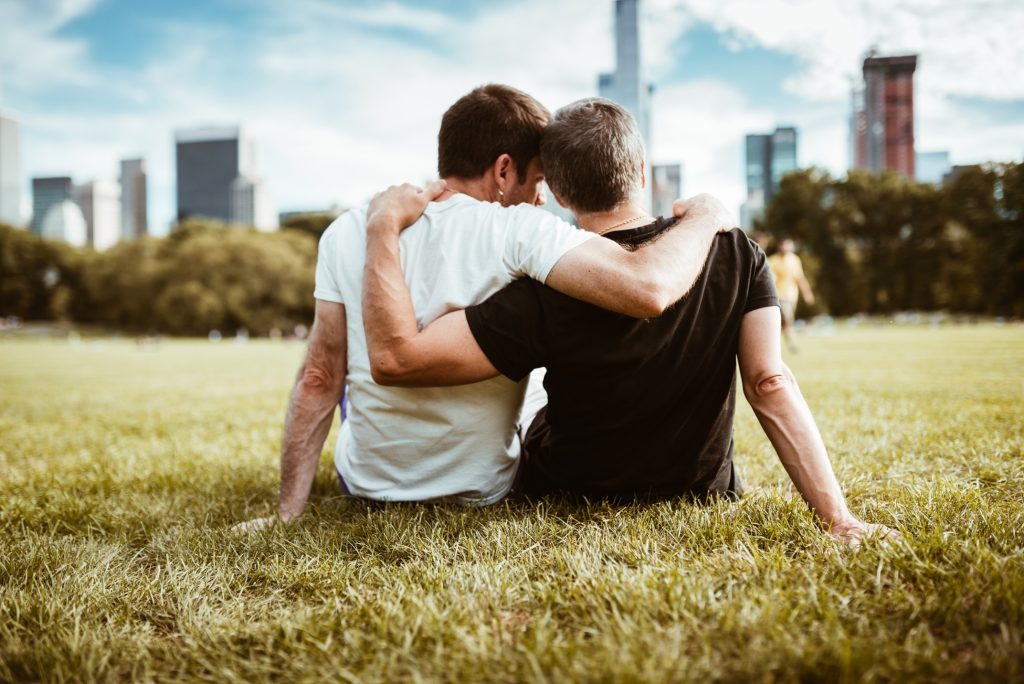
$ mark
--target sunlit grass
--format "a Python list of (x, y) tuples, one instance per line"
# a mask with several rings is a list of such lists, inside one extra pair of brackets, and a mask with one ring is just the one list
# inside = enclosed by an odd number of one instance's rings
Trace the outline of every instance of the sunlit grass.
[(228, 532), (234, 522), (271, 512), (276, 498), (278, 447), (285, 403), (303, 349), (282, 343), (170, 342), (145, 350), (125, 342), (0, 342), (0, 680), (331, 680), (568, 681), (1018, 680), (1024, 676), (1024, 587), (1024, 327), (1003, 327), (840, 329), (834, 336), (802, 338), (801, 354), (788, 358), (818, 419), (855, 513), (901, 529), (907, 541), (891, 549), (869, 544), (856, 553), (841, 551), (820, 532), (797, 499), (747, 406), (741, 406), (736, 432), (738, 465), (750, 493), (739, 503), (668, 502), (629, 506), (507, 503), (483, 510), (446, 505), (375, 504), (338, 497), (327, 443), (309, 512), (297, 525), (246, 538)]

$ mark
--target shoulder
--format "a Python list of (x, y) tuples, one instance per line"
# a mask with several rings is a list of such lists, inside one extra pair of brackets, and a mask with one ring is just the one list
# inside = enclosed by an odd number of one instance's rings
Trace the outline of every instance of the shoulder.
[(362, 206), (345, 212), (332, 221), (325, 230), (320, 239), (320, 243), (321, 247), (327, 244), (334, 244), (339, 240), (341, 236), (349, 232), (362, 230), (365, 226), (366, 218), (366, 207)]
[(752, 260), (762, 260), (766, 258), (762, 249), (742, 230), (737, 227), (729, 231), (717, 235), (715, 243), (715, 252), (726, 252), (741, 260), (747, 261)]
[(566, 230), (574, 232), (579, 230), (563, 219), (544, 209), (528, 204), (522, 204), (509, 207), (500, 208), (504, 213), (510, 227), (515, 228), (549, 230)]

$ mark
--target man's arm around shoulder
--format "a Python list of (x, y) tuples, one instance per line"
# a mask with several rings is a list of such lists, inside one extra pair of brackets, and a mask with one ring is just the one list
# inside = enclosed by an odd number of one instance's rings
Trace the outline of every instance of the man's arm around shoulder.
[(628, 251), (609, 239), (591, 239), (566, 253), (553, 267), (545, 282), (548, 286), (565, 294), (608, 310), (639, 318), (655, 317), (688, 293), (702, 272), (716, 234), (734, 228), (735, 223), (723, 205), (710, 195), (700, 195), (688, 200), (677, 200), (673, 205), (673, 214), (681, 220), (650, 245), (634, 251)]

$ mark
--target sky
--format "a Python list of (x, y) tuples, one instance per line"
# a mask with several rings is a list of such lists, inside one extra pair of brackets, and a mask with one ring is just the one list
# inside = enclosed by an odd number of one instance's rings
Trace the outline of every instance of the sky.
[[(240, 124), (256, 141), (260, 171), (278, 210), (320, 210), (335, 204), (355, 207), (392, 182), (420, 182), (435, 175), (437, 129), (446, 107), (475, 86), (489, 82), (509, 83), (530, 93), (551, 109), (596, 93), (598, 73), (614, 70), (613, 0), (422, 1), (374, 0), (0, 0), (0, 107), (21, 120), (26, 212), (30, 176), (71, 175), (77, 182), (117, 176), (119, 159), (143, 155), (148, 163), (151, 231), (164, 234), (175, 214), (174, 131), (200, 126)], [(917, 151), (948, 150), (953, 164), (1021, 160), (1024, 153), (1024, 2), (1012, 0), (643, 0), (641, 38), (647, 78), (654, 83), (652, 162), (684, 164), (683, 195), (711, 192), (736, 209), (744, 198), (743, 143), (746, 133), (769, 132), (779, 124), (799, 128), (798, 163), (843, 175), (848, 164), (849, 90), (869, 46), (887, 54), (919, 53), (915, 85)]]

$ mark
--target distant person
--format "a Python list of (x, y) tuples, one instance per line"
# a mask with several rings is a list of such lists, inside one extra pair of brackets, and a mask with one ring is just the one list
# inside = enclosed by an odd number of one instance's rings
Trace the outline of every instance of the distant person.
[(813, 305), (815, 297), (804, 274), (801, 260), (794, 250), (794, 243), (792, 239), (787, 238), (782, 240), (776, 253), (768, 259), (781, 305), (782, 319), (782, 330), (790, 350), (797, 351), (794, 329), (795, 313), (799, 298), (801, 294), (808, 305)]
[[(658, 316), (641, 321), (573, 299), (537, 281), (521, 278), (480, 303), (448, 314), (421, 328), (403, 274), (399, 244), (401, 228), (416, 220), (426, 201), (408, 188), (392, 188), (371, 203), (364, 285), (364, 320), (372, 372), (381, 383), (412, 387), (477, 383), (503, 377), (519, 383), (535, 369), (546, 368), (547, 404), (532, 419), (524, 414), (525, 454), (516, 489), (531, 496), (563, 491), (595, 498), (630, 499), (652, 497), (736, 495), (742, 490), (732, 461), (737, 358), (744, 392), (794, 484), (828, 532), (852, 544), (868, 533), (894, 534), (882, 526), (865, 524), (851, 513), (834, 474), (822, 438), (794, 377), (781, 358), (779, 304), (764, 253), (738, 229), (716, 236), (705, 269), (690, 292)], [(611, 238), (629, 250), (657, 248), (671, 233), (676, 219), (649, 216), (642, 201), (644, 148), (634, 119), (621, 105), (591, 97), (557, 111), (540, 147), (548, 183), (558, 202), (571, 210), (582, 229)], [(411, 258), (403, 242), (401, 257)]]
[[(408, 280), (420, 325), (424, 326), (449, 311), (478, 303), (518, 277), (534, 278), (563, 293), (624, 314), (641, 317), (657, 315), (689, 289), (701, 271), (713, 238), (727, 213), (718, 201), (705, 197), (679, 207), (687, 217), (649, 248), (627, 252), (616, 242), (576, 228), (536, 206), (545, 203), (539, 141), (551, 115), (535, 98), (508, 86), (490, 85), (475, 89), (454, 103), (443, 116), (438, 139), (438, 170), (448, 187), (413, 229), (402, 234), (403, 274)], [(336, 446), (335, 463), (343, 493), (379, 500), (416, 501), (449, 497), (482, 506), (500, 500), (510, 490), (522, 451), (516, 427), (527, 384), (498, 378), (460, 388), (406, 389), (381, 386), (372, 377), (363, 328), (362, 281), (365, 263), (366, 211), (348, 211), (328, 227), (321, 238), (316, 273), (316, 309), (306, 357), (292, 395), (285, 424), (278, 514), (238, 525), (241, 530), (258, 529), (277, 520), (289, 521), (303, 513), (327, 435), (344, 392), (347, 412)]]

